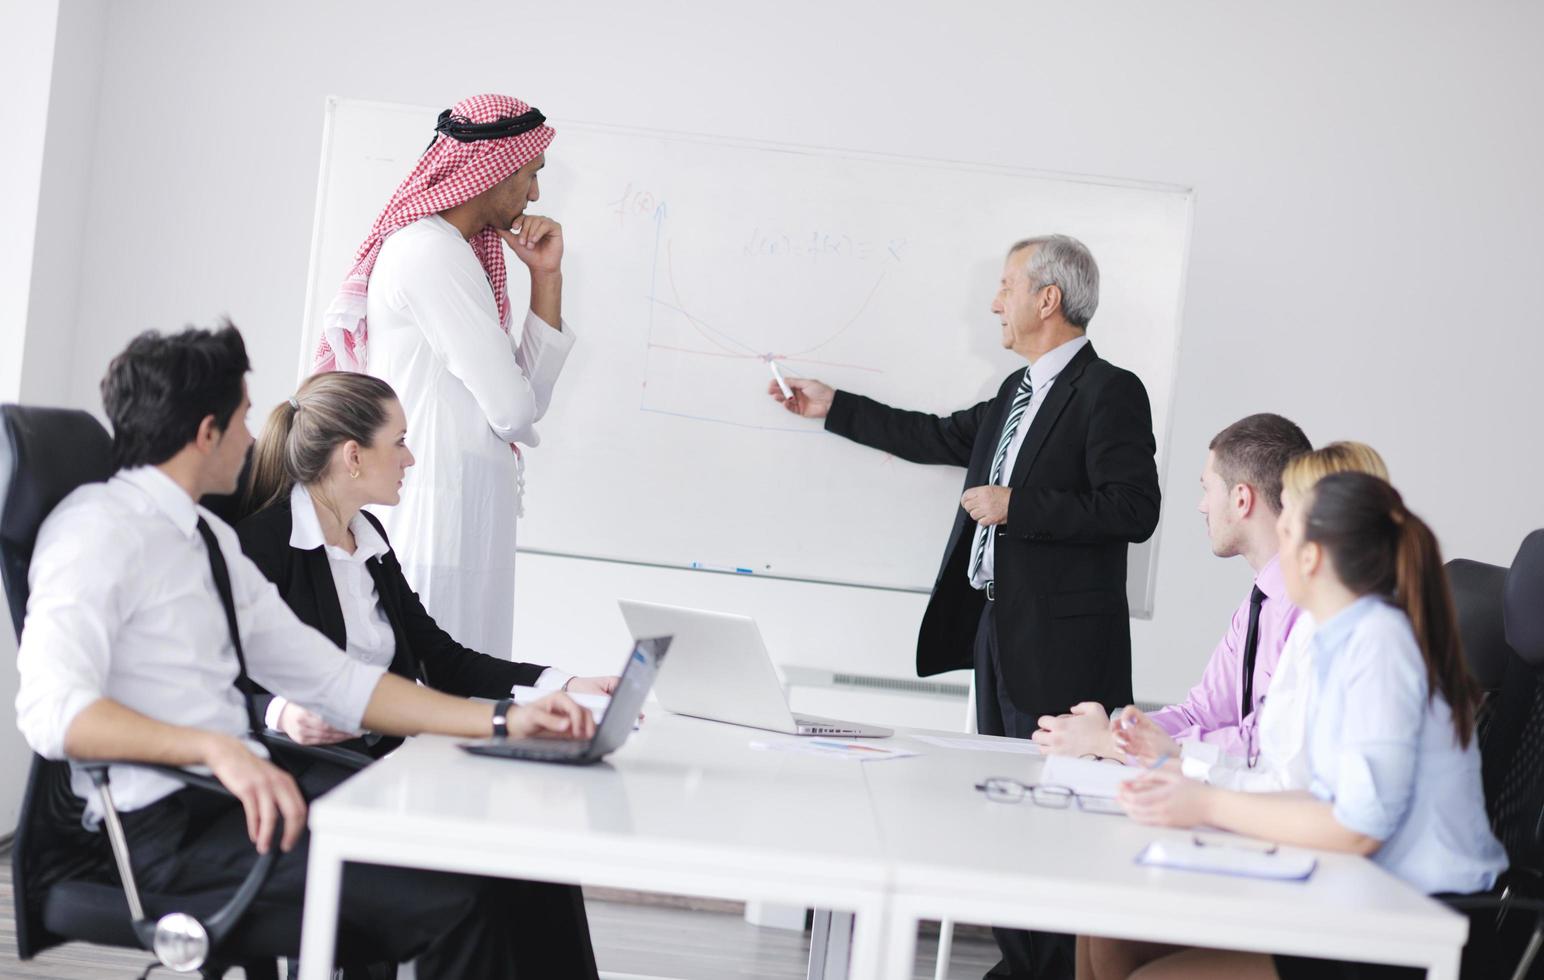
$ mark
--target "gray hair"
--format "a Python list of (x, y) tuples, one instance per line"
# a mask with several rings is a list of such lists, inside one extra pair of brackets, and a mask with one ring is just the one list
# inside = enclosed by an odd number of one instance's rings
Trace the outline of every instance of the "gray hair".
[(1062, 296), (1062, 313), (1070, 324), (1084, 330), (1097, 310), (1099, 299), (1099, 269), (1091, 253), (1082, 242), (1069, 236), (1054, 234), (1023, 239), (1013, 244), (1008, 252), (1010, 256), (1025, 248), (1036, 248), (1024, 270), (1032, 292), (1051, 284), (1058, 286)]

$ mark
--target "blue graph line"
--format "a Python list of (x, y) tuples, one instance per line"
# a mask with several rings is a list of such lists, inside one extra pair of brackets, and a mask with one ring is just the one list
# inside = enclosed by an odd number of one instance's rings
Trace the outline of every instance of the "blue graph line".
[[(649, 298), (648, 331), (643, 361), (647, 364), (648, 350), (653, 341), (654, 317), (657, 300), (657, 280), (663, 225), (667, 212), (665, 203), (661, 202), (654, 212), (655, 233), (654, 250), (651, 268), (651, 278)], [(640, 387), (640, 410), (645, 410), (646, 394), (646, 383)]]

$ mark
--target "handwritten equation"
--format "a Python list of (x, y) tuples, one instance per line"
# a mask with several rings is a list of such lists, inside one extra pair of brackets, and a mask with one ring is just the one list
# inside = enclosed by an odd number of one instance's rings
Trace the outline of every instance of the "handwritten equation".
[[(903, 238), (884, 239), (819, 229), (808, 231), (791, 231), (758, 227), (752, 229), (741, 245), (739, 254), (752, 258), (797, 259), (818, 262), (822, 260), (844, 260), (862, 262), (900, 263), (906, 259), (910, 241)], [(610, 214), (615, 215), (620, 228), (634, 221), (661, 222), (668, 216), (664, 199), (651, 190), (629, 182), (615, 199), (606, 203)]]
[(790, 258), (817, 261), (825, 259), (843, 259), (864, 262), (870, 261), (897, 262), (904, 261), (909, 242), (904, 239), (880, 240), (821, 230), (794, 233), (758, 228), (752, 230), (742, 247), (742, 254), (749, 257)]
[(619, 227), (625, 226), (629, 219), (662, 220), (666, 214), (665, 202), (649, 190), (636, 188), (629, 182), (620, 196), (615, 200), (607, 203), (611, 211), (617, 218)]

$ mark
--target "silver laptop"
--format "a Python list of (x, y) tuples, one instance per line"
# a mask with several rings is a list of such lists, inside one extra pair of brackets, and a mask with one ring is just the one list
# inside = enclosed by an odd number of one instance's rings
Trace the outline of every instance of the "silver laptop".
[(810, 736), (889, 737), (892, 729), (795, 714), (789, 708), (778, 677), (754, 620), (748, 617), (623, 599), (618, 603), (633, 638), (671, 635), (671, 669), (661, 672), (654, 689), (662, 706), (674, 713), (784, 733)]

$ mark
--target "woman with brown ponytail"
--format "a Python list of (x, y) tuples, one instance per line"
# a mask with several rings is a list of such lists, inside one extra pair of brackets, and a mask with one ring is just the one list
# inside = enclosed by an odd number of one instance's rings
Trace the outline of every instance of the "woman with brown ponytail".
[[(551, 667), (503, 660), (465, 648), (435, 623), (406, 579), (379, 520), (361, 508), (370, 505), (395, 506), (413, 455), (406, 445), (406, 415), (392, 388), (381, 379), (358, 373), (328, 372), (309, 377), (294, 397), (274, 409), (255, 448), (242, 510), (249, 515), (236, 526), (243, 548), (302, 621), (324, 633), (350, 656), (451, 694), (499, 699), (509, 697), (514, 687), (528, 686), (581, 693), (610, 693), (616, 678), (577, 678)], [(378, 757), (401, 743), (395, 739), (360, 738), (331, 728), (318, 715), (297, 704), (263, 694), (258, 703), (267, 725), (306, 745), (348, 742), (345, 746)]]
[[(1490, 830), (1485, 810), (1474, 726), (1479, 692), (1463, 661), (1453, 607), (1434, 534), (1385, 481), (1363, 473), (1338, 473), (1320, 479), (1280, 525), (1282, 567), (1288, 594), (1318, 624), (1310, 644), (1312, 692), (1305, 735), (1311, 790), (1255, 794), (1206, 785), (1167, 769), (1124, 784), (1119, 795), (1130, 816), (1142, 822), (1183, 827), (1207, 825), (1297, 846), (1362, 854), (1427, 894), (1480, 892), (1489, 889), (1506, 866), (1506, 855)], [(1095, 978), (1180, 978), (1419, 977), (1421, 970), (1194, 948), (1091, 939), (1087, 969)]]

